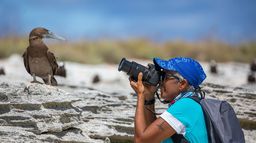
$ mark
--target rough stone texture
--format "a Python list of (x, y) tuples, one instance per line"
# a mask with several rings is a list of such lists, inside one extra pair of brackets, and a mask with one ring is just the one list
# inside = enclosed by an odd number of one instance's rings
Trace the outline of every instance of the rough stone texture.
[[(117, 92), (113, 93), (106, 93), (86, 87), (76, 87), (62, 86), (54, 87), (38, 84), (16, 83), (0, 82), (0, 142), (65, 142), (86, 143), (109, 142), (132, 142), (134, 122), (134, 114), (136, 103), (136, 97), (131, 95)], [(216, 98), (228, 101), (234, 108), (237, 114), (240, 119), (246, 119), (255, 124), (256, 120), (255, 106), (256, 104), (256, 92), (251, 90), (240, 88), (234, 88), (212, 84), (204, 84), (204, 88), (209, 98)], [(244, 130), (247, 143), (251, 143), (256, 140), (256, 129)], [(162, 112), (166, 109), (166, 105), (156, 102), (157, 112)]]

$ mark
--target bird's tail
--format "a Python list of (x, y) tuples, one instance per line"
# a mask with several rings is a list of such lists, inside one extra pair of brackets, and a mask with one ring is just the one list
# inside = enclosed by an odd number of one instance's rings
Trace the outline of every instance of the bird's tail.
[(55, 75), (59, 76), (66, 77), (66, 70), (64, 64), (63, 66), (59, 66), (56, 71), (55, 74)]
[[(56, 79), (52, 76), (51, 80), (51, 84), (53, 86), (57, 86), (58, 84)], [(45, 84), (49, 84), (50, 84), (50, 83), (48, 83), (48, 78), (44, 78), (43, 80)]]

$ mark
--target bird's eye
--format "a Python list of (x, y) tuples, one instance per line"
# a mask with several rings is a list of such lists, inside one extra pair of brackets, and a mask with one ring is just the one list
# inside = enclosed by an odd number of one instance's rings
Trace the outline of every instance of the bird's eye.
[(31, 40), (35, 40), (39, 38), (36, 36), (30, 38)]

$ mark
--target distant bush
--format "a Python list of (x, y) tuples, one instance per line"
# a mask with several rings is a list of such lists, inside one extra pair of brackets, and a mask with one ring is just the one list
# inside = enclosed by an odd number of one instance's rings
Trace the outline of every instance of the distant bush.
[[(137, 39), (119, 40), (108, 40), (88, 41), (84, 40), (73, 42), (54, 42), (47, 43), (48, 49), (54, 53), (58, 60), (67, 61), (72, 61), (76, 62), (93, 64), (106, 63), (119, 63), (122, 57), (144, 59), (150, 60), (154, 57), (159, 57), (167, 59), (177, 56), (185, 56), (195, 58), (202, 61), (209, 61), (213, 59), (218, 62), (236, 61), (237, 62), (251, 62), (256, 56), (256, 42), (250, 42), (233, 45), (218, 41), (208, 40), (197, 42), (173, 41), (168, 41), (164, 43), (158, 43), (145, 39), (141, 39)], [(0, 39), (0, 58), (5, 58), (9, 56), (14, 53), (20, 54), (20, 55), (24, 52), (28, 45), (28, 41), (27, 38), (11, 37), (4, 37)]]
[(18, 54), (22, 53), (27, 46), (28, 45), (28, 41), (25, 40), (27, 39), (16, 37), (3, 37), (5, 38), (0, 38), (0, 58), (5, 58), (11, 55), (12, 54), (16, 53)]
[(251, 130), (255, 130), (256, 128), (256, 121), (251, 120), (247, 119), (239, 119), (240, 124), (243, 129)]

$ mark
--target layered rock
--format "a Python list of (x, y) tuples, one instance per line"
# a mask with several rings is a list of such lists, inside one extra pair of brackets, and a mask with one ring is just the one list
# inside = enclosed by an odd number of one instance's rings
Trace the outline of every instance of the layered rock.
[[(107, 93), (86, 87), (66, 86), (51, 87), (46, 85), (25, 83), (18, 83), (0, 82), (0, 142), (81, 142), (85, 143), (110, 142), (133, 142), (134, 115), (136, 103), (136, 96), (129, 95), (129, 93), (123, 93), (119, 92)], [(227, 101), (233, 106), (242, 125), (246, 136), (246, 141), (249, 143), (256, 140), (256, 115), (255, 111), (256, 99), (256, 92), (247, 90), (242, 88), (234, 88), (210, 84), (203, 84), (208, 98), (216, 98)], [(157, 102), (156, 104), (157, 112), (163, 112), (168, 106)]]

